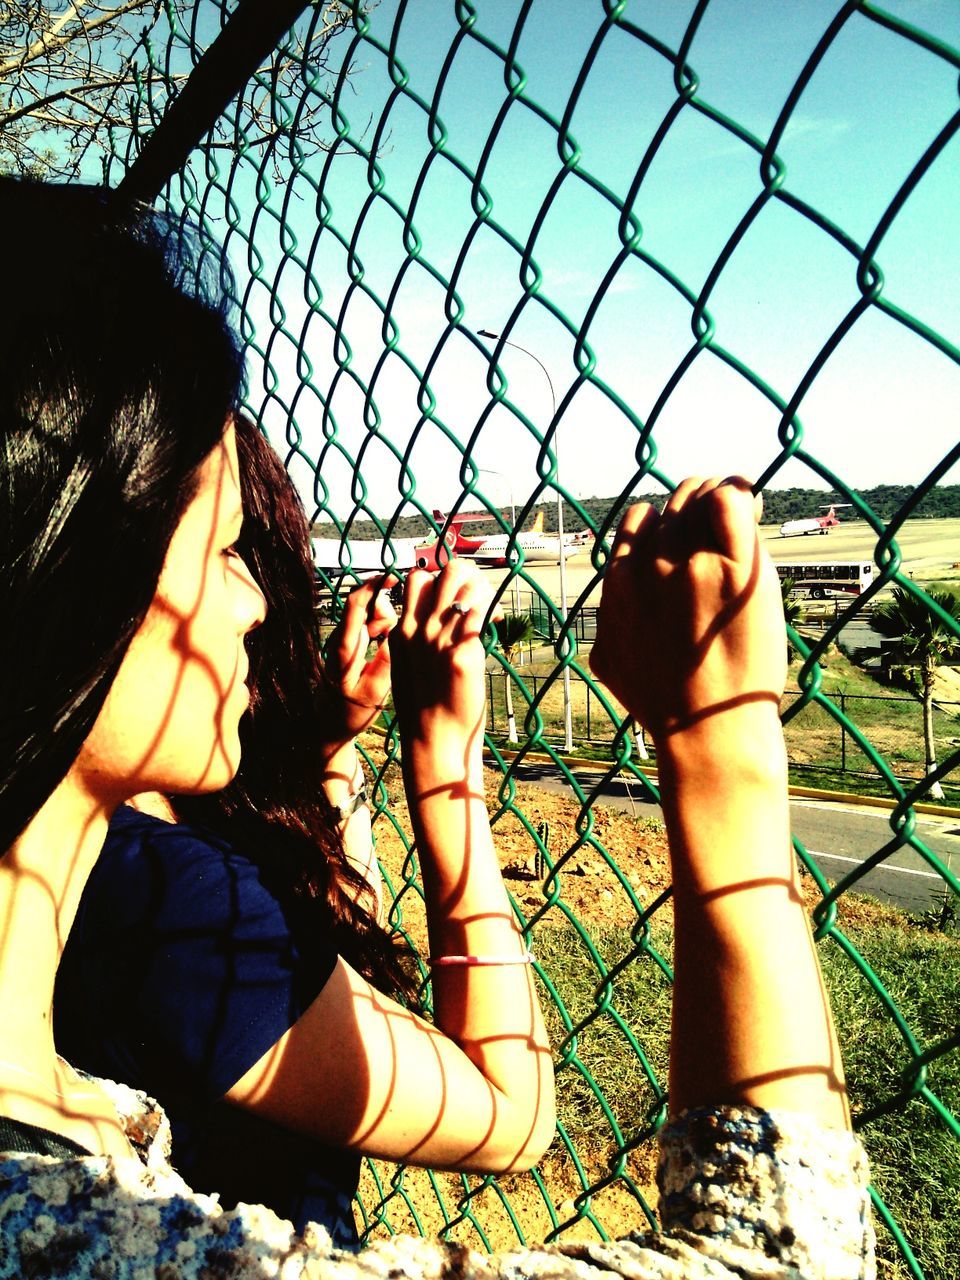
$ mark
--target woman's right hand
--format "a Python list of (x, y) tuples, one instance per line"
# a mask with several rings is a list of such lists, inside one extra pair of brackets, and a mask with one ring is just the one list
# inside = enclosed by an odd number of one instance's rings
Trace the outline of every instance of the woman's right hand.
[(475, 564), (454, 557), (437, 575), (414, 569), (407, 578), (400, 622), (390, 634), (393, 695), (403, 739), (410, 744), (427, 743), (458, 751), (461, 762), (464, 751), (473, 749), (480, 756), (485, 715), (485, 654), (480, 636), (491, 596)]
[(757, 536), (758, 503), (746, 479), (686, 481), (671, 495), (661, 515), (647, 505), (632, 507), (622, 521), (607, 574), (591, 666), (653, 737), (673, 875), (675, 985), (673, 997), (670, 1097), (671, 1114), (702, 1106), (733, 1105), (809, 1113), (823, 1125), (849, 1126), (840, 1054), (803, 905), (790, 838), (787, 759), (778, 710), (787, 668), (783, 612), (778, 577)]
[(775, 716), (786, 678), (786, 648), (781, 598), (777, 574), (757, 535), (758, 504), (747, 481), (738, 477), (724, 481), (689, 479), (679, 485), (660, 514), (646, 503), (629, 508), (622, 520), (605, 580), (590, 667), (650, 733), (659, 749), (676, 736), (699, 736), (728, 721), (726, 713), (743, 711), (750, 718)]

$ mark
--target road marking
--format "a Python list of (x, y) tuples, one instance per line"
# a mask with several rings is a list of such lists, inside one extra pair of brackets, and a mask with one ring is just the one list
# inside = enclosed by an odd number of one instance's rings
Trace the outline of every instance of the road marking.
[[(891, 865), (884, 863), (870, 869), (870, 873), (876, 871), (887, 871), (944, 881), (940, 873)], [(808, 855), (817, 858), (830, 859), (856, 865), (860, 865), (866, 860), (812, 850), (807, 850)]]

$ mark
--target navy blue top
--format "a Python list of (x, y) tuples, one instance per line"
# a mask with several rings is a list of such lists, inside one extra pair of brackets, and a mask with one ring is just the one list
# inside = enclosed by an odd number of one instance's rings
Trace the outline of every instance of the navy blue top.
[(171, 824), (124, 807), (115, 814), (101, 855), (87, 884), (57, 975), (53, 1019), (58, 1050), (77, 1067), (141, 1088), (161, 1101), (172, 1122), (174, 1166), (196, 1190), (219, 1193), (226, 1208), (242, 1202), (266, 1204), (302, 1230), (308, 1220), (324, 1224), (340, 1247), (357, 1247), (351, 1201), (358, 1185), (360, 1156), (320, 1145), (220, 1101), (226, 1091), (277, 1042), (319, 993), (337, 961), (337, 952), (300, 924), (265, 886), (258, 867), (210, 829), (184, 824)]

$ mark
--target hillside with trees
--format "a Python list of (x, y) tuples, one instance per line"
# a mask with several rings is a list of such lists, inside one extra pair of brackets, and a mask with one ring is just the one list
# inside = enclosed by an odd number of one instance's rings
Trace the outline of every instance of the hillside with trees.
[[(764, 490), (764, 524), (780, 524), (786, 520), (814, 516), (831, 504), (849, 501), (845, 495), (833, 490), (797, 489), (779, 490)], [(911, 518), (960, 518), (960, 484), (935, 487), (923, 498)], [(914, 492), (913, 486), (886, 484), (860, 491), (860, 496), (881, 520), (889, 520)], [(425, 519), (417, 516), (400, 518), (394, 531), (396, 537), (431, 537), (433, 533)], [(593, 498), (580, 500), (580, 505), (596, 526), (607, 520), (616, 498)], [(543, 510), (545, 531), (556, 532), (556, 501), (538, 504), (527, 524), (532, 524), (536, 512)], [(379, 538), (380, 534), (372, 520), (357, 520), (350, 529), (352, 538)], [(585, 523), (579, 512), (568, 503), (564, 504), (564, 529), (572, 532), (585, 528)], [(495, 534), (503, 531), (499, 525), (491, 518), (469, 525), (470, 532)], [(646, 500), (662, 506), (663, 496), (646, 494), (629, 501)], [(325, 536), (331, 536), (331, 525), (322, 523), (316, 529)], [(853, 509), (843, 513), (847, 519), (858, 518), (858, 513)], [(466, 503), (462, 509), (471, 509)]]

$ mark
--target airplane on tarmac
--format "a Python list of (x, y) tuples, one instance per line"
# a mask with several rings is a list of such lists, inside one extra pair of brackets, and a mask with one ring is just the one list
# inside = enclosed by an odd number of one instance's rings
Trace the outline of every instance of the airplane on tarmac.
[[(452, 533), (455, 538), (453, 549), (454, 554), (489, 567), (508, 567), (507, 552), (510, 536), (506, 534), (469, 536), (463, 532), (461, 526), (490, 518), (487, 512), (459, 513), (450, 517), (447, 538)], [(543, 532), (543, 512), (541, 508), (531, 530), (516, 534), (513, 544), (522, 549), (526, 562), (557, 563), (560, 557), (560, 541), (557, 535)], [(564, 559), (580, 553), (592, 539), (591, 531), (584, 531), (567, 535), (563, 537)], [(434, 508), (433, 519), (441, 527), (447, 519), (442, 511)]]
[[(349, 561), (340, 539), (311, 536), (315, 568), (332, 577), (348, 573), (363, 581), (384, 574), (386, 556), (383, 542), (376, 539), (348, 539)], [(416, 567), (434, 570), (443, 567), (438, 555), (441, 545), (439, 541), (426, 542), (421, 538), (392, 538), (390, 542), (395, 558), (389, 568), (404, 572)], [(444, 540), (448, 553), (443, 562), (455, 553), (456, 535), (450, 529)]]
[(836, 514), (836, 507), (848, 507), (852, 505), (848, 503), (837, 503), (820, 509), (826, 511), (825, 515), (818, 517), (804, 518), (789, 520), (780, 525), (779, 532), (782, 537), (816, 534), (826, 535), (832, 527), (837, 526), (840, 522)]

